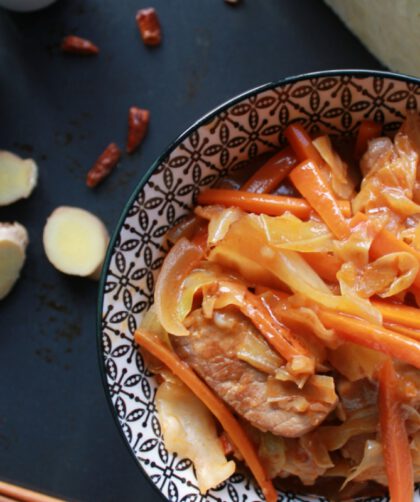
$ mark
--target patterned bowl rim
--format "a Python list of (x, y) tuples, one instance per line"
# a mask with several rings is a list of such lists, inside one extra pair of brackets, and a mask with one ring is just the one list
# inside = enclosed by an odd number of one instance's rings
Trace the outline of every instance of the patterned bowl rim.
[(221, 112), (229, 108), (233, 105), (245, 99), (249, 98), (267, 90), (309, 79), (331, 76), (368, 77), (377, 77), (403, 81), (415, 84), (420, 86), (420, 78), (404, 74), (386, 71), (362, 69), (341, 69), (339, 70), (326, 70), (306, 73), (284, 78), (257, 86), (239, 94), (225, 101), (198, 119), (166, 147), (161, 154), (146, 171), (131, 194), (123, 209), (111, 237), (107, 250), (103, 266), (99, 284), (97, 310), (96, 332), (99, 367), (103, 387), (110, 410), (121, 437), (135, 462), (145, 478), (160, 496), (165, 500), (164, 496), (143, 468), (132, 449), (120, 425), (119, 419), (111, 398), (108, 386), (102, 348), (102, 321), (104, 290), (107, 275), (115, 244), (130, 208), (149, 179), (158, 167), (169, 154), (173, 150), (193, 132), (208, 122)]

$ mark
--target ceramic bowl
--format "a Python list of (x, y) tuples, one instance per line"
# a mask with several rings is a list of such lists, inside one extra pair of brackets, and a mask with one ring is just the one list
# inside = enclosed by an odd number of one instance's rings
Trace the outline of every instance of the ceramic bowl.
[[(101, 372), (112, 411), (122, 435), (138, 464), (165, 498), (172, 501), (193, 502), (197, 501), (252, 502), (263, 501), (262, 495), (252, 479), (238, 473), (203, 497), (199, 493), (190, 461), (168, 453), (164, 445), (154, 402), (157, 387), (133, 341), (133, 335), (144, 314), (153, 301), (154, 284), (168, 246), (165, 240), (165, 232), (191, 210), (199, 192), (213, 185), (230, 172), (243, 168), (249, 159), (278, 148), (283, 142), (282, 131), (292, 121), (299, 120), (310, 133), (324, 132), (335, 135), (354, 135), (362, 119), (372, 119), (383, 122), (385, 132), (397, 131), (408, 109), (420, 109), (420, 80), (396, 74), (365, 71), (330, 71), (304, 75), (261, 86), (236, 97), (212, 111), (194, 124), (168, 147), (142, 178), (123, 211), (110, 244), (100, 286), (98, 335)], [(279, 493), (279, 500), (322, 500), (314, 498)]]

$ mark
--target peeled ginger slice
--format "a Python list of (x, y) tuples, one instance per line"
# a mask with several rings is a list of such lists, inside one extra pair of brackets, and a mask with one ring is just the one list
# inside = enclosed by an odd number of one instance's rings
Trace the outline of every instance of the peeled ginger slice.
[(8, 223), (0, 223), (0, 299), (4, 298), (12, 289), (19, 276), (26, 257), (25, 253), (28, 242), (28, 235), (26, 229), (21, 225), (17, 223), (10, 224)]
[(0, 151), (0, 206), (10, 204), (20, 199), (29, 197), (37, 182), (38, 170), (36, 163), (31, 159), (25, 160), (10, 152), (6, 151)]
[(81, 208), (62, 206), (55, 209), (47, 220), (43, 234), (43, 243), (48, 260), (60, 271), (67, 274), (93, 278), (98, 280), (109, 240), (109, 236), (106, 228), (100, 219), (93, 214)]
[(156, 396), (156, 404), (166, 449), (171, 452), (176, 452), (179, 456), (189, 458), (193, 463), (195, 467), (199, 489), (202, 494), (211, 488), (215, 487), (234, 473), (236, 464), (232, 461), (226, 461), (221, 442), (218, 438), (214, 420), (210, 412), (202, 402), (179, 380), (172, 378), (163, 382), (158, 389)]

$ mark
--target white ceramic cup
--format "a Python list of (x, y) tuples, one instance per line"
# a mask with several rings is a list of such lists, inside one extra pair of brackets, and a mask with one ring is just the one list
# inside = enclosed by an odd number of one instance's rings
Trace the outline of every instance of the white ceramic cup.
[(0, 7), (4, 7), (11, 10), (16, 11), (25, 12), (38, 10), (48, 6), (57, 0), (0, 0)]

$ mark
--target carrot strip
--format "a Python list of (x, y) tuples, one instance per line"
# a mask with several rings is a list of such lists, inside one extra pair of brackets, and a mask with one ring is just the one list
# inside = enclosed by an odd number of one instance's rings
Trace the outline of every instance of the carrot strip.
[(399, 324), (384, 322), (384, 327), (393, 331), (395, 331), (402, 334), (420, 342), (420, 330), (418, 330)]
[(346, 238), (349, 234), (350, 230), (349, 225), (345, 218), (341, 209), (331, 189), (327, 186), (318, 168), (314, 162), (306, 160), (293, 169), (289, 176), (296, 188), (320, 216), (331, 231), (338, 239)]
[(367, 149), (369, 141), (377, 137), (379, 137), (382, 131), (382, 124), (375, 122), (372, 120), (365, 120), (361, 122), (358, 132), (355, 147), (355, 155), (356, 159), (360, 159)]
[[(302, 219), (308, 219), (313, 209), (304, 199), (295, 197), (265, 194), (256, 194), (237, 190), (221, 189), (208, 189), (199, 194), (197, 201), (202, 205), (222, 205), (228, 207), (235, 206), (248, 212), (258, 213), (262, 213), (274, 216), (278, 216), (287, 211)], [(339, 207), (343, 215), (350, 216), (351, 212), (351, 207), (349, 202), (345, 201), (339, 201)]]
[[(404, 306), (390, 304), (380, 301), (371, 301), (374, 307), (378, 309), (382, 314), (384, 318), (384, 327), (391, 331), (394, 331), (408, 337), (420, 342), (420, 329), (418, 330), (396, 323), (401, 322), (399, 316), (394, 314), (393, 307), (397, 307), (398, 310), (398, 314), (404, 314), (404, 310), (406, 309), (413, 312), (409, 312), (407, 317), (409, 317), (413, 314), (416, 314), (418, 318), (420, 314), (415, 308)], [(282, 300), (286, 300), (290, 295), (290, 294), (264, 286), (257, 286), (255, 289), (255, 294), (260, 296), (267, 292), (271, 292), (272, 293)], [(388, 320), (395, 320), (398, 322), (385, 322)], [(391, 307), (391, 309), (383, 308), (384, 303), (386, 307)]]
[(274, 155), (245, 182), (241, 188), (244, 191), (256, 193), (269, 193), (278, 187), (283, 180), (289, 173), (292, 168), (296, 165), (297, 161), (295, 156), (291, 148), (287, 147)]
[(373, 325), (365, 320), (326, 310), (320, 309), (318, 315), (321, 320), (326, 327), (335, 329), (338, 336), (346, 340), (384, 353), (408, 363), (420, 369), (420, 344), (414, 340), (406, 337), (401, 334), (378, 325)]
[(302, 125), (297, 123), (288, 126), (284, 131), (284, 135), (296, 154), (297, 158), (300, 162), (307, 160), (313, 161), (316, 165), (320, 166), (324, 165), (324, 161), (318, 151), (313, 144), (311, 138)]
[(390, 495), (391, 502), (411, 502), (413, 498), (414, 487), (413, 466), (408, 436), (399, 400), (398, 383), (397, 376), (392, 362), (389, 358), (381, 369), (379, 376), (379, 400), (380, 422), (381, 439)]
[(385, 321), (392, 323), (399, 324), (413, 328), (420, 329), (420, 310), (417, 308), (404, 305), (400, 305), (378, 300), (371, 300), (372, 305), (380, 311)]
[(289, 329), (278, 321), (275, 317), (271, 316), (269, 310), (261, 299), (248, 291), (245, 295), (243, 304), (239, 307), (242, 313), (249, 318), (271, 346), (283, 357), (289, 362), (293, 356), (308, 355), (308, 351), (300, 344)]
[(310, 265), (321, 278), (330, 283), (338, 282), (337, 281), (336, 275), (341, 268), (342, 262), (335, 256), (327, 253), (317, 252), (311, 252), (307, 253), (301, 253), (302, 258)]
[(277, 498), (277, 493), (262, 464), (257, 454), (254, 446), (245, 432), (228, 408), (223, 402), (193, 371), (190, 367), (186, 364), (173, 352), (169, 349), (158, 339), (149, 333), (139, 330), (135, 331), (135, 339), (138, 344), (157, 358), (171, 370), (208, 408), (218, 420), (236, 448), (240, 452), (263, 492), (267, 502), (276, 502)]
[[(420, 342), (420, 311), (415, 308), (402, 305), (391, 304), (383, 301), (371, 301), (372, 305), (380, 311), (384, 319), (384, 327), (391, 331), (396, 332)], [(268, 291), (270, 291), (281, 299), (287, 299), (290, 295), (284, 292), (263, 286), (256, 286), (255, 291), (256, 295), (261, 295)], [(308, 254), (315, 255), (322, 255), (322, 253), (306, 253), (301, 255), (306, 258)], [(321, 261), (319, 257), (317, 261)], [(325, 256), (331, 256), (326, 254), (325, 254)], [(417, 330), (413, 328), (419, 328)]]

